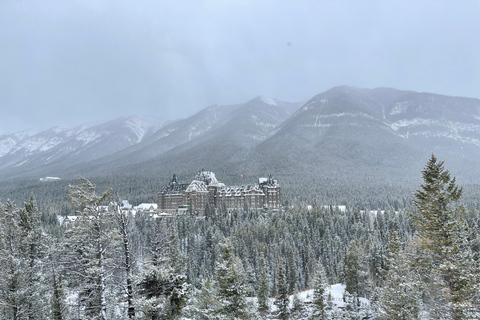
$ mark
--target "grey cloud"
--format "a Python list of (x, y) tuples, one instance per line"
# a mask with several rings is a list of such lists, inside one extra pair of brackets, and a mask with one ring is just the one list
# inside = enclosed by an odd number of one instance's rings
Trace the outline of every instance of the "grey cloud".
[(480, 75), (480, 22), (478, 18), (480, 6), (477, 2), (425, 1), (235, 1), (184, 1), (168, 2), (146, 1), (27, 1), (5, 1), (0, 3), (0, 71), (0, 105), (5, 114), (0, 129), (0, 133), (30, 128), (45, 128), (55, 125), (72, 125), (130, 114), (148, 114), (171, 119), (187, 116), (211, 104), (239, 103), (261, 94), (292, 101), (305, 100), (335, 85), (350, 85), (362, 87), (377, 87), (382, 86), (460, 96), (479, 97)]

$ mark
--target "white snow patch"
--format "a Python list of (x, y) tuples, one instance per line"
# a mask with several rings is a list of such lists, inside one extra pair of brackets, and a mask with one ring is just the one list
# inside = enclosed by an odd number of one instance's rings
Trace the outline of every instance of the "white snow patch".
[(206, 132), (210, 130), (212, 126), (210, 125), (206, 125), (198, 130), (197, 131), (197, 127), (201, 124), (197, 124), (196, 126), (191, 127), (189, 131), (188, 132), (189, 136), (188, 141), (191, 141), (191, 139), (201, 135)]
[(2, 157), (9, 153), (15, 147), (17, 143), (15, 140), (10, 137), (7, 138), (0, 141), (0, 157)]
[(36, 150), (41, 151), (47, 151), (51, 149), (59, 144), (63, 141), (61, 138), (55, 137), (53, 138), (48, 140), (41, 146)]
[(167, 131), (163, 132), (160, 134), (159, 135), (156, 139), (157, 140), (164, 138), (168, 136), (173, 132), (176, 130), (174, 129), (170, 129)]
[(84, 131), (76, 137), (76, 140), (81, 141), (83, 142), (83, 146), (84, 146), (92, 142), (101, 137), (101, 133), (94, 131)]
[(137, 136), (137, 140), (133, 142), (135, 143), (141, 142), (145, 135), (152, 126), (152, 123), (139, 118), (134, 117), (136, 118), (131, 118), (126, 121), (126, 126)]
[[(405, 138), (409, 138), (411, 136), (418, 136), (420, 135), (434, 137), (443, 137), (463, 142), (464, 143), (474, 144), (480, 146), (480, 140), (462, 135), (464, 132), (476, 133), (480, 132), (480, 125), (476, 124), (468, 124), (459, 122), (440, 120), (434, 120), (415, 118), (414, 119), (400, 120), (393, 123), (390, 126), (392, 130), (397, 131), (401, 129), (405, 130), (421, 126), (426, 126), (428, 129), (412, 133), (408, 131), (404, 134), (399, 135)], [(432, 127), (440, 128), (437, 130), (433, 130)]]
[(24, 161), (20, 163), (15, 165), (15, 167), (19, 167), (26, 163), (28, 160), (29, 159), (25, 160)]
[(14, 151), (17, 151), (21, 149), (25, 149), (27, 153), (31, 153), (40, 151), (40, 152), (49, 150), (59, 144), (63, 141), (62, 139), (57, 137), (53, 137), (52, 139), (48, 139), (40, 137), (32, 137), (21, 142)]
[(392, 110), (391, 109), (390, 115), (394, 115), (401, 114), (406, 112), (409, 104), (409, 102), (400, 102), (396, 103)]
[(262, 96), (261, 99), (264, 103), (274, 106), (277, 106), (278, 104), (273, 98), (265, 97)]
[(274, 124), (262, 121), (256, 115), (252, 115), (252, 119), (255, 121), (255, 125), (264, 128), (274, 128), (275, 126)]
[[(345, 113), (339, 113), (323, 115), (319, 115), (315, 116), (315, 121), (313, 125), (304, 125), (307, 127), (328, 127), (332, 126), (332, 124), (327, 122), (327, 123), (321, 121), (323, 120), (327, 120), (332, 118), (351, 117), (356, 118), (361, 117), (369, 119), (374, 119), (373, 117), (367, 114), (363, 113), (349, 113), (343, 112)], [(356, 123), (351, 123), (348, 125), (354, 125), (352, 126), (359, 125)]]

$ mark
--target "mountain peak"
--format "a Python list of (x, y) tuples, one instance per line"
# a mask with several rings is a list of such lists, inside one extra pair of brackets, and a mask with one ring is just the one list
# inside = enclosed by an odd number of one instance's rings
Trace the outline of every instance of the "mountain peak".
[(258, 98), (265, 103), (273, 106), (279, 105), (278, 104), (277, 100), (274, 99), (269, 97), (261, 96)]

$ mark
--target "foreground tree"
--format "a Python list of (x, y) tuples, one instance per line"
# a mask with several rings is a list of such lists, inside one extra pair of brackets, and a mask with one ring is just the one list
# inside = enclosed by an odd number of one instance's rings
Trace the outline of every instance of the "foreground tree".
[(379, 290), (379, 299), (378, 318), (386, 320), (402, 320), (417, 319), (419, 314), (419, 307), (418, 303), (420, 299), (420, 295), (410, 267), (410, 262), (402, 247), (398, 234), (394, 232), (391, 237), (386, 258), (386, 264), (387, 270), (385, 274), (385, 280), (384, 287)]
[(141, 274), (138, 286), (141, 298), (139, 303), (145, 319), (157, 320), (158, 319), (176, 319), (180, 317), (188, 299), (188, 294), (190, 287), (187, 283), (187, 277), (185, 274), (185, 259), (179, 249), (178, 236), (176, 230), (172, 227), (170, 231), (169, 239), (166, 246), (159, 245), (159, 241), (155, 241), (154, 249)]
[(279, 311), (279, 319), (285, 320), (290, 318), (289, 301), (288, 291), (288, 287), (286, 279), (285, 271), (282, 260), (280, 260), (277, 276), (277, 284), (278, 288), (275, 303)]
[(417, 266), (420, 272), (428, 301), (425, 302), (432, 308), (432, 316), (441, 319), (470, 319), (478, 317), (478, 306), (474, 305), (473, 300), (478, 288), (478, 267), (472, 253), (469, 241), (470, 231), (464, 218), (465, 208), (458, 204), (462, 194), (463, 189), (456, 185), (456, 181), (444, 167), (444, 162), (438, 162), (433, 154), (422, 172), (424, 183), (415, 193), (414, 204), (417, 210), (409, 215), (416, 230), (416, 239), (415, 243), (418, 249)]
[(325, 286), (326, 288), (325, 279), (325, 275), (323, 267), (319, 261), (315, 278), (314, 291), (313, 302), (312, 300), (313, 308), (311, 318), (313, 320), (322, 320), (326, 319), (325, 308), (326, 307), (325, 300)]
[(234, 255), (232, 245), (228, 237), (222, 247), (223, 251), (219, 261), (216, 266), (217, 284), (217, 299), (219, 303), (218, 315), (219, 315), (221, 319), (246, 319), (250, 318), (250, 311), (246, 299), (246, 293), (243, 267), (240, 259)]
[(69, 201), (78, 208), (77, 212), (78, 218), (65, 233), (67, 254), (64, 264), (71, 285), (79, 294), (79, 303), (85, 310), (85, 318), (105, 320), (109, 318), (109, 311), (113, 312), (112, 307), (107, 301), (107, 295), (113, 291), (112, 285), (114, 264), (112, 255), (116, 252), (116, 247), (119, 242), (120, 236), (115, 227), (114, 213), (103, 209), (100, 204), (109, 198), (111, 191), (110, 189), (100, 195), (96, 195), (96, 186), (86, 179), (80, 177), (81, 185), (70, 185), (69, 196)]
[(2, 315), (7, 319), (47, 319), (49, 310), (49, 306), (42, 301), (49, 293), (46, 276), (45, 262), (47, 242), (46, 237), (42, 232), (39, 216), (33, 194), (23, 208), (18, 208), (9, 200), (5, 206), (0, 203), (0, 304), (3, 309)]
[(125, 279), (124, 290), (126, 295), (127, 305), (127, 314), (129, 319), (135, 319), (134, 292), (134, 284), (132, 270), (132, 257), (130, 244), (129, 229), (132, 222), (132, 216), (128, 213), (122, 212), (119, 205), (115, 203), (111, 209), (114, 210), (119, 230), (122, 238), (121, 242), (123, 242), (121, 246), (123, 254), (123, 262), (122, 264), (125, 275)]
[(261, 270), (259, 286), (257, 294), (258, 310), (262, 316), (266, 314), (269, 310), (269, 303), (268, 298), (269, 286), (267, 268), (266, 262), (263, 254), (262, 252), (260, 262)]
[(352, 240), (345, 259), (345, 280), (346, 286), (345, 290), (349, 293), (348, 297), (355, 301), (356, 306), (360, 306), (360, 301), (359, 299), (361, 287), (360, 262), (360, 256), (359, 245), (356, 240)]

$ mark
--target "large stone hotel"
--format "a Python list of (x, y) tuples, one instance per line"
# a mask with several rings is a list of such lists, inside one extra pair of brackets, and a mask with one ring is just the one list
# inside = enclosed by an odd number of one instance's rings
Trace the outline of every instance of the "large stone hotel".
[(235, 186), (227, 186), (217, 180), (214, 173), (209, 171), (202, 171), (197, 174), (192, 182), (188, 184), (179, 183), (175, 174), (171, 181), (158, 195), (158, 204), (159, 210), (169, 213), (188, 211), (203, 215), (207, 206), (212, 209), (225, 208), (228, 210), (248, 208), (258, 210), (275, 209), (279, 209), (281, 205), (281, 196), (280, 187), (277, 182), (271, 176), (267, 178), (259, 178), (257, 185)]

